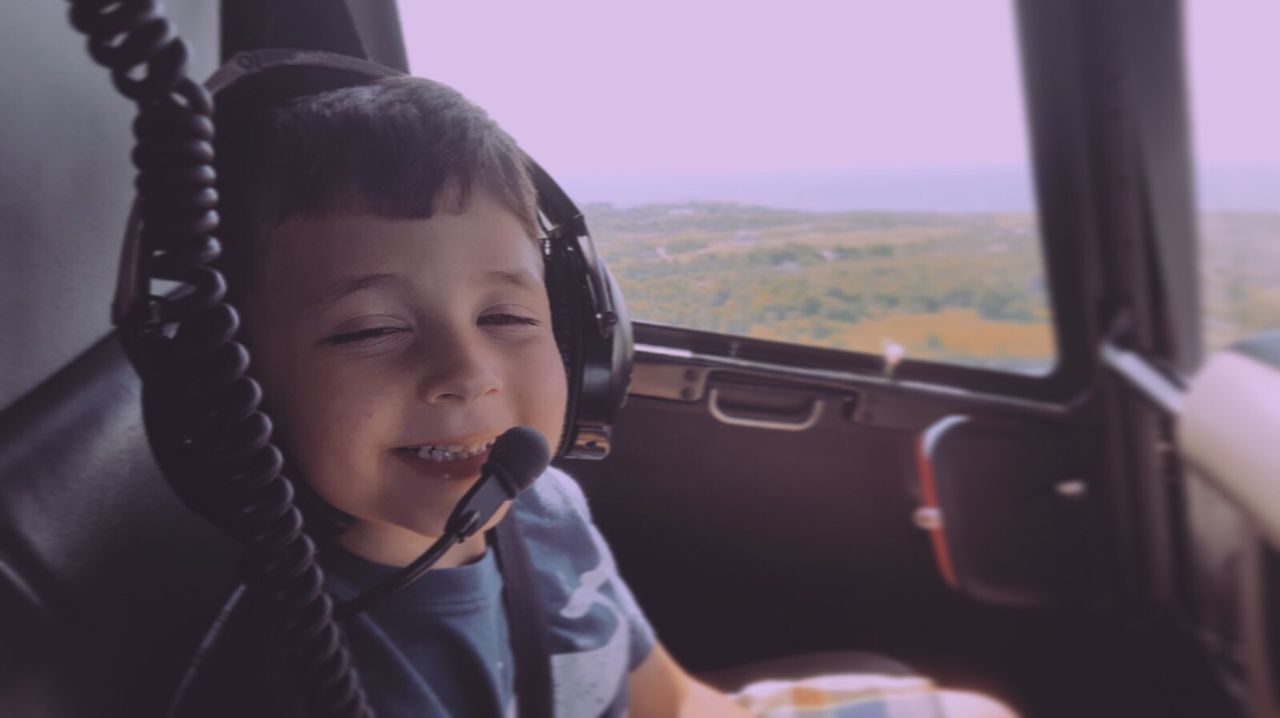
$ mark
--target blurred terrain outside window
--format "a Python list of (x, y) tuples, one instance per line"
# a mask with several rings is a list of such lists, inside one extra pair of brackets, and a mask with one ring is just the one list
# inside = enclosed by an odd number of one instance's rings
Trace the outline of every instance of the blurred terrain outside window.
[(1218, 351), (1239, 340), (1267, 329), (1280, 329), (1280, 94), (1273, 90), (1280, 54), (1273, 30), (1280, 25), (1280, 4), (1269, 0), (1188, 0), (1184, 6), (1199, 218), (1203, 335), (1207, 350)]

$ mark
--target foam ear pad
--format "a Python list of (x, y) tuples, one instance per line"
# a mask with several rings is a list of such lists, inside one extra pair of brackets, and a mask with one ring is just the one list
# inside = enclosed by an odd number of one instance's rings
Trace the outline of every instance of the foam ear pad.
[(154, 378), (142, 383), (141, 399), (144, 428), (154, 456), (162, 474), (175, 492), (187, 506), (222, 530), (229, 532), (231, 516), (227, 509), (209, 489), (211, 483), (203, 480), (206, 473), (200, 469), (208, 463), (201, 461), (198, 446), (190, 441), (191, 431), (187, 414), (175, 402), (175, 392)]

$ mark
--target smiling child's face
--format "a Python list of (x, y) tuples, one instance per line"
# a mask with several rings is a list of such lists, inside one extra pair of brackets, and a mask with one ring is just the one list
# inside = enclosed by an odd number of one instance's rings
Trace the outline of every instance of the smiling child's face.
[[(272, 231), (247, 325), (254, 358), (253, 374), (263, 382), (266, 408), (276, 424), (276, 439), (320, 495), (357, 521), (339, 540), (361, 556), (392, 565), (406, 565), (437, 537), (454, 506), (476, 479), (487, 452), (471, 456), (509, 428), (523, 424), (539, 430), (553, 448), (559, 443), (567, 396), (565, 373), (553, 335), (540, 254), (518, 219), (488, 192), (476, 191), (462, 212), (437, 212), (429, 219), (390, 219), (369, 215), (289, 219)], [(423, 459), (409, 447), (437, 447)]]

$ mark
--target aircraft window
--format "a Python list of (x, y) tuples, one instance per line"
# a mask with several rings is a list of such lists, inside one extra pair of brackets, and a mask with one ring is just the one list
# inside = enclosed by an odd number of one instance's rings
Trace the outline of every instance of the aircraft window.
[[(401, 3), (402, 26), (413, 71), (454, 85), (487, 109), (582, 205), (599, 250), (622, 286), (632, 317), (639, 321), (874, 354), (904, 351), (907, 357), (1034, 374), (1050, 372), (1057, 356), (1030, 169), (1012, 3), (932, 0), (868, 4), (812, 0), (789, 4), (662, 0), (620, 9), (604, 3), (554, 1), (505, 8), (500, 18), (476, 3)], [(450, 26), (484, 26), (493, 52), (475, 44), (474, 34), (441, 31)], [(526, 48), (517, 61), (510, 47)]]
[(1192, 0), (1186, 4), (1189, 74), (1197, 180), (1202, 277), (1202, 311), (1205, 346), (1212, 352), (1262, 330), (1280, 328), (1280, 143), (1275, 136), (1280, 124), (1280, 97), (1263, 89), (1274, 77), (1274, 69), (1280, 65), (1280, 51), (1271, 32), (1280, 22), (1280, 5), (1270, 0), (1241, 0), (1227, 4), (1212, 0)]

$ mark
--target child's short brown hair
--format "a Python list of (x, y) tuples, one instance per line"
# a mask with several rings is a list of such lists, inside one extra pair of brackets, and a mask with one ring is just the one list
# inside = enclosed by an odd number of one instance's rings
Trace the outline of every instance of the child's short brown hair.
[(333, 88), (340, 78), (307, 76), (304, 71), (290, 69), (264, 80), (250, 80), (247, 89), (234, 88), (218, 96), (218, 169), (223, 256), (218, 265), (228, 277), (231, 300), (238, 305), (258, 278), (252, 270), (268, 231), (293, 216), (320, 217), (335, 214), (370, 214), (391, 218), (430, 218), (435, 211), (463, 210), (477, 187), (490, 192), (519, 219), (531, 238), (537, 236), (537, 203), (525, 156), (513, 139), (482, 110), (447, 85), (417, 77), (386, 78)]

